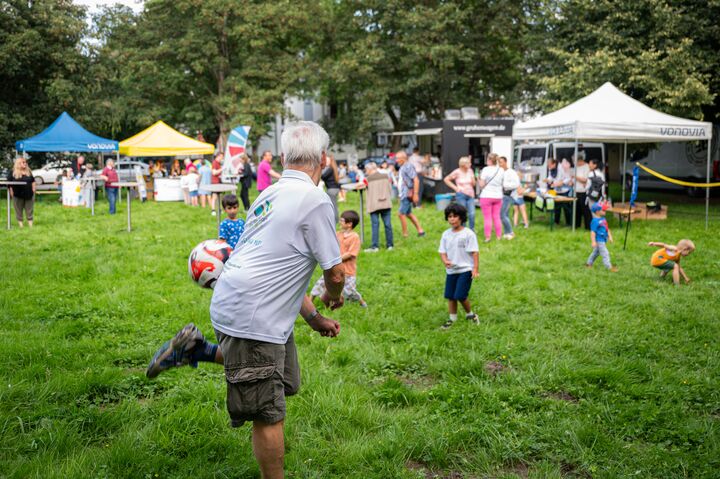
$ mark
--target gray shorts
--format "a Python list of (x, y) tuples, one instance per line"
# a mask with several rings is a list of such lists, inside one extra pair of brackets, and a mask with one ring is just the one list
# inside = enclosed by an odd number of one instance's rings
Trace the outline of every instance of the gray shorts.
[(300, 387), (300, 371), (293, 333), (284, 345), (228, 336), (216, 330), (215, 334), (224, 357), (224, 365), (227, 387), (227, 407), (232, 427), (240, 427), (247, 421), (259, 421), (269, 424), (274, 424), (284, 419), (286, 414), (285, 397), (296, 394)]

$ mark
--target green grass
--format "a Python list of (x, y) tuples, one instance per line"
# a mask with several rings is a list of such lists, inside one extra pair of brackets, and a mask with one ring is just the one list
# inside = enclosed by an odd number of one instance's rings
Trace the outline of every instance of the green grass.
[[(718, 324), (720, 253), (717, 201), (710, 230), (705, 231), (702, 205), (672, 196), (668, 221), (633, 223), (626, 251), (622, 251), (623, 232), (612, 219), (616, 243), (609, 248), (619, 273), (582, 267), (590, 250), (588, 234), (563, 228), (552, 231), (537, 217), (529, 230), (520, 230), (515, 240), (480, 245), (480, 278), (472, 285), (471, 300), (482, 321), (479, 328), (461, 321), (446, 332), (438, 330), (447, 316), (443, 294), (444, 272), (435, 249), (446, 224), (431, 204), (417, 212), (429, 236), (401, 239), (395, 218), (396, 251), (360, 255), (357, 285), (371, 307), (366, 311), (351, 303), (332, 315), (343, 324), (340, 337), (330, 340), (316, 335), (299, 319), (295, 333), (304, 377), (300, 394), (288, 401), (286, 469), (289, 477), (423, 478), (428, 477), (712, 478), (720, 471), (720, 328)], [(36, 205), (36, 228), (0, 230), (0, 306), (2, 366), (0, 372), (0, 477), (197, 477), (257, 477), (259, 473), (251, 452), (249, 426), (233, 430), (227, 425), (223, 369), (214, 365), (179, 369), (147, 381), (143, 372), (156, 347), (191, 320), (213, 338), (208, 312), (211, 293), (188, 280), (186, 258), (193, 245), (214, 235), (216, 222), (208, 212), (168, 203), (133, 204), (134, 231), (127, 234), (124, 204), (112, 218), (104, 201), (93, 218), (86, 209), (65, 209), (46, 196)], [(697, 252), (682, 262), (693, 283), (678, 288), (660, 280), (649, 264), (647, 241), (675, 242), (683, 236), (695, 240)], [(355, 196), (341, 208), (357, 207)]]

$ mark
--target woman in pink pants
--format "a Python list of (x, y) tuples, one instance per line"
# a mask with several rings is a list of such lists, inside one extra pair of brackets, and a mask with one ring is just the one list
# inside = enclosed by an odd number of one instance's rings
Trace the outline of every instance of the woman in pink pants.
[(500, 240), (502, 233), (502, 227), (500, 216), (503, 192), (502, 187), (504, 171), (497, 164), (498, 155), (491, 153), (486, 160), (487, 166), (481, 171), (479, 184), (482, 188), (480, 196), (480, 203), (483, 215), (484, 223), (484, 230), (485, 242), (490, 242), (492, 230), (494, 225), (496, 238)]

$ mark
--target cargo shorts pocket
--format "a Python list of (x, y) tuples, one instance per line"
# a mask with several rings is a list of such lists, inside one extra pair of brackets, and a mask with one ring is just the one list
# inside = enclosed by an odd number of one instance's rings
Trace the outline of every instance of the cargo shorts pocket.
[(229, 365), (225, 367), (225, 373), (227, 384), (227, 408), (234, 426), (241, 425), (246, 421), (259, 420), (270, 423), (274, 423), (285, 418), (285, 401), (283, 395), (283, 385), (282, 378), (275, 364), (268, 364), (264, 365)]

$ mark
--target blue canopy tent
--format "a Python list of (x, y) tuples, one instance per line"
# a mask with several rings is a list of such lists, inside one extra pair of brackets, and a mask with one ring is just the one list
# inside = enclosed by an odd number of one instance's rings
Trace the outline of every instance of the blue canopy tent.
[(89, 132), (73, 119), (67, 112), (63, 112), (51, 125), (39, 134), (30, 138), (17, 141), (15, 145), (18, 152), (95, 152), (100, 153), (118, 151), (119, 147), (117, 141), (103, 138)]

